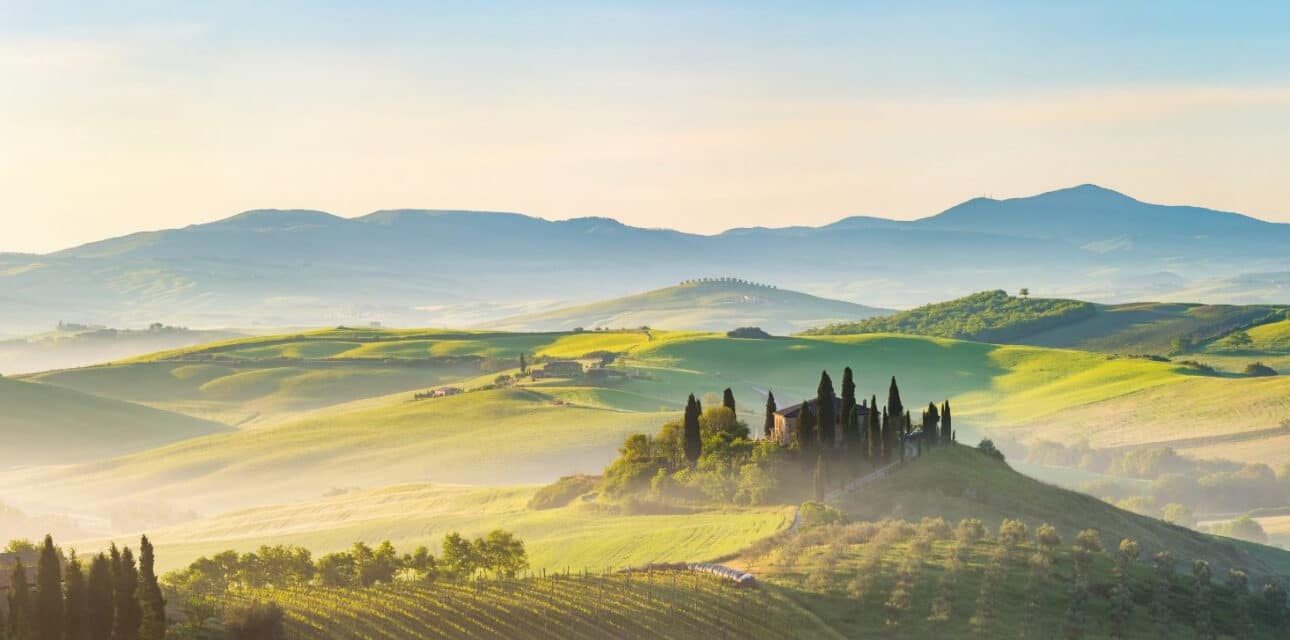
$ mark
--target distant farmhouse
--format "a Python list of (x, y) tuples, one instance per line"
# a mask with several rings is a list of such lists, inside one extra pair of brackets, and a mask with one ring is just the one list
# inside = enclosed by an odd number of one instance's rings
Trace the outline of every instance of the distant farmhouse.
[[(818, 416), (818, 399), (811, 399), (804, 402), (788, 406), (778, 410), (773, 414), (774, 424), (771, 436), (775, 441), (786, 445), (792, 442), (801, 413), (802, 407), (806, 405), (811, 407), (812, 412)], [(834, 415), (838, 416), (837, 423), (838, 428), (836, 432), (841, 433), (842, 422), (844, 418), (840, 415), (842, 411), (842, 403), (840, 398), (836, 397), (833, 399), (834, 409)], [(862, 429), (867, 421), (867, 414), (860, 416)]]
[(542, 369), (533, 371), (533, 378), (578, 378), (582, 376), (584, 372), (582, 364), (576, 361), (565, 360), (547, 363)]
[(26, 579), (29, 586), (35, 586), (36, 569), (39, 557), (37, 551), (22, 551), (14, 553), (0, 553), (0, 607), (8, 614), (8, 597), (11, 587), (11, 580), (14, 569), (20, 560), (23, 564), (26, 575)]

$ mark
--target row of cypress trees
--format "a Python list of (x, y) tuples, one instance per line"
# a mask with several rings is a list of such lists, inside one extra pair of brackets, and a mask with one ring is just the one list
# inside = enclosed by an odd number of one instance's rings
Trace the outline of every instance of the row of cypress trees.
[[(888, 460), (895, 456), (904, 457), (903, 437), (912, 432), (913, 424), (909, 411), (905, 409), (895, 376), (891, 378), (886, 405), (879, 414), (876, 395), (869, 400), (857, 402), (852, 369), (846, 366), (843, 373), (839, 406), (835, 408), (835, 394), (832, 380), (827, 371), (821, 371), (814, 412), (806, 402), (801, 408), (794, 437), (799, 450), (810, 453), (835, 455), (839, 451), (855, 457)], [(950, 405), (947, 399), (939, 408), (932, 402), (923, 413), (921, 425), (924, 441), (930, 446), (954, 440)], [(763, 435), (769, 439), (773, 434), (776, 407), (773, 392), (769, 392), (767, 400)]]
[(153, 547), (146, 536), (141, 537), (138, 565), (130, 548), (118, 549), (114, 543), (108, 553), (95, 555), (86, 566), (72, 553), (65, 563), (51, 536), (47, 535), (38, 557), (34, 592), (27, 583), (27, 570), (19, 559), (11, 576), (7, 620), (0, 614), (0, 625), (9, 640), (160, 640), (165, 637), (165, 602), (155, 570), (155, 557)]

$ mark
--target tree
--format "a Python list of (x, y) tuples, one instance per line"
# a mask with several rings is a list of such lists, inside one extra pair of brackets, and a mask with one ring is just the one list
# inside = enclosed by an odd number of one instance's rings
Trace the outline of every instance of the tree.
[(120, 551), (119, 570), (114, 578), (115, 584), (114, 596), (116, 613), (112, 636), (112, 640), (137, 640), (142, 617), (141, 605), (136, 595), (139, 584), (139, 578), (133, 554), (128, 546)]
[(898, 418), (904, 415), (905, 411), (898, 387), (896, 379), (893, 375), (890, 383), (888, 400), (886, 408), (890, 415), (894, 418)]
[(19, 558), (10, 576), (10, 587), (8, 597), (8, 631), (10, 640), (31, 640), (33, 628), (33, 610), (26, 569)]
[(683, 446), (685, 457), (691, 467), (696, 465), (702, 452), (702, 439), (699, 420), (701, 409), (693, 394), (689, 395), (684, 415)]
[(1248, 576), (1244, 571), (1237, 569), (1229, 569), (1227, 576), (1227, 585), (1232, 590), (1234, 609), (1233, 619), (1237, 638), (1249, 638), (1253, 636), (1254, 627), (1249, 608), (1249, 593)]
[(867, 408), (868, 414), (866, 421), (866, 429), (868, 436), (866, 439), (868, 448), (867, 457), (873, 460), (881, 458), (884, 450), (881, 418), (878, 412), (876, 401), (876, 395), (871, 400)]
[(1195, 623), (1196, 632), (1199, 637), (1205, 639), (1211, 639), (1215, 637), (1211, 604), (1210, 582), (1212, 573), (1209, 563), (1203, 560), (1196, 560), (1193, 564), (1192, 574), (1195, 581), (1194, 603)]
[(80, 562), (73, 551), (68, 560), (64, 578), (64, 632), (66, 640), (84, 640), (87, 636), (87, 617), (88, 597), (86, 579)]
[(486, 565), (497, 573), (498, 577), (514, 578), (518, 572), (528, 568), (527, 554), (522, 540), (505, 530), (495, 529), (483, 539), (484, 561)]
[(836, 408), (834, 403), (835, 393), (831, 379), (826, 371), (822, 371), (817, 391), (818, 431), (819, 443), (822, 449), (829, 450), (835, 447), (836, 441), (836, 431), (837, 421)]
[(930, 445), (935, 446), (938, 442), (940, 417), (939, 411), (934, 403), (929, 402), (928, 408), (924, 411), (922, 425), (923, 437)]
[(772, 438), (774, 430), (775, 420), (775, 415), (777, 408), (773, 392), (768, 392), (765, 409), (764, 432), (764, 438), (768, 440)]
[(528, 365), (525, 356), (522, 351), (519, 356), (519, 368), (521, 373), (527, 373)]
[(36, 591), (33, 608), (35, 639), (40, 640), (62, 640), (63, 630), (63, 603), (61, 562), (58, 551), (55, 547), (51, 536), (46, 534), (38, 560), (36, 578)]
[[(804, 402), (801, 406), (797, 426), (795, 432), (795, 440), (799, 448), (804, 454), (817, 451), (818, 437), (816, 431), (816, 418), (810, 407), (809, 403)], [(803, 459), (809, 460), (809, 455)]]
[(86, 618), (88, 640), (109, 640), (115, 621), (115, 606), (112, 564), (107, 555), (100, 553), (91, 560), (87, 588)]
[(443, 562), (454, 575), (459, 578), (468, 578), (474, 575), (479, 567), (479, 559), (473, 546), (457, 532), (451, 532), (443, 540), (442, 547), (443, 551), (441, 557)]
[(1275, 631), (1282, 632), (1282, 637), (1287, 629), (1287, 622), (1290, 618), (1290, 611), (1287, 611), (1287, 590), (1279, 580), (1274, 580), (1264, 585), (1263, 595), (1267, 607), (1269, 622)]
[(843, 427), (842, 439), (844, 447), (848, 447), (853, 443), (859, 442), (860, 436), (858, 429), (859, 422), (855, 413), (857, 403), (855, 393), (856, 387), (852, 370), (849, 366), (844, 368), (841, 386), (841, 396), (840, 417)]
[(731, 388), (727, 387), (723, 393), (723, 406), (729, 409), (732, 413), (736, 413), (736, 404), (733, 392)]
[(883, 455), (883, 460), (888, 461), (891, 457), (893, 448), (893, 433), (890, 416), (887, 407), (884, 407), (881, 420), (881, 435)]
[(138, 597), (143, 614), (142, 628), (146, 629), (146, 633), (141, 631), (141, 640), (158, 640), (164, 636), (165, 622), (165, 601), (155, 571), (155, 558), (153, 546), (145, 534), (140, 540), (140, 563)]
[(1153, 556), (1154, 574), (1152, 589), (1151, 616), (1157, 632), (1162, 637), (1170, 637), (1173, 618), (1168, 601), (1175, 569), (1175, 561), (1172, 555), (1167, 551), (1160, 551)]
[(842, 440), (844, 449), (846, 449), (850, 457), (861, 458), (865, 456), (865, 438), (861, 428), (861, 412), (868, 412), (864, 406), (853, 403), (843, 417), (844, 426)]
[(947, 400), (943, 403), (940, 415), (941, 425), (941, 432), (940, 441), (946, 443), (954, 442), (954, 436), (951, 423), (951, 411), (949, 402)]
[(1123, 638), (1130, 620), (1134, 605), (1129, 580), (1129, 574), (1132, 566), (1139, 556), (1139, 546), (1135, 541), (1125, 538), (1120, 543), (1118, 553), (1115, 558), (1115, 576), (1116, 582), (1111, 595), (1111, 636), (1117, 638)]
[(1027, 298), (1030, 294), (1030, 290), (1024, 287), (1019, 290), (1020, 297)]

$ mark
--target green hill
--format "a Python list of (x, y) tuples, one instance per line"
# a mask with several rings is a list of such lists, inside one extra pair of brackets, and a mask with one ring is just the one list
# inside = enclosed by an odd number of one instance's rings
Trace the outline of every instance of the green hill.
[(220, 432), (227, 428), (216, 423), (55, 386), (0, 377), (0, 437), (5, 443), (3, 460), (0, 467), (11, 467), (50, 464), (64, 464), (97, 460), (154, 447), (170, 442)]
[(829, 325), (806, 332), (815, 335), (840, 335), (874, 333), (901, 333), (953, 338), (1004, 344), (1021, 344), (1126, 354), (1151, 354), (1190, 353), (1194, 347), (1215, 341), (1235, 330), (1281, 321), (1290, 308), (1265, 305), (1210, 305), (1175, 303), (1144, 303), (1101, 305), (1076, 300), (1014, 297), (1002, 291), (988, 291), (879, 318)]
[(643, 326), (705, 331), (724, 331), (743, 326), (756, 326), (774, 334), (786, 334), (832, 322), (885, 315), (891, 311), (733, 279), (712, 279), (685, 282), (679, 285), (620, 298), (509, 318), (487, 323), (487, 327), (512, 331), (567, 330), (576, 327), (595, 328), (599, 327), (618, 328)]

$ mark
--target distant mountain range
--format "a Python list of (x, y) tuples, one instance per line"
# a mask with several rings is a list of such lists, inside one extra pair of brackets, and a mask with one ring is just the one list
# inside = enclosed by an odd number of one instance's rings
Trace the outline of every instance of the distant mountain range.
[(675, 286), (610, 300), (513, 317), (487, 323), (484, 327), (515, 331), (537, 331), (568, 330), (574, 328), (626, 328), (644, 326), (690, 330), (725, 331), (738, 327), (758, 327), (774, 334), (789, 334), (835, 322), (875, 317), (891, 313), (887, 310), (819, 297), (766, 285), (728, 278), (688, 281)]
[(552, 221), (510, 213), (411, 210), (383, 211), (350, 220), (317, 211), (252, 210), (217, 222), (109, 239), (45, 255), (0, 254), (0, 332), (31, 332), (61, 320), (119, 326), (160, 322), (198, 327), (351, 324), (376, 320), (391, 325), (465, 325), (666, 286), (699, 276), (729, 274), (817, 295), (882, 307), (907, 307), (990, 288), (1029, 288), (1036, 293), (1105, 301), (1207, 296), (1202, 302), (1284, 302), (1290, 277), (1290, 226), (1208, 209), (1147, 204), (1104, 188), (1086, 185), (1025, 198), (972, 200), (916, 222), (854, 216), (822, 227), (742, 228), (711, 236), (631, 227), (605, 217)]

